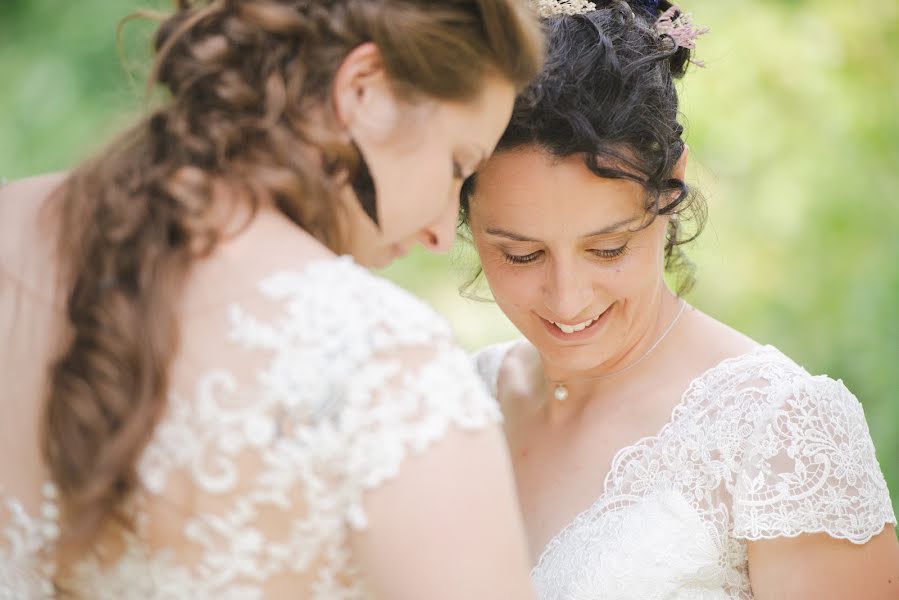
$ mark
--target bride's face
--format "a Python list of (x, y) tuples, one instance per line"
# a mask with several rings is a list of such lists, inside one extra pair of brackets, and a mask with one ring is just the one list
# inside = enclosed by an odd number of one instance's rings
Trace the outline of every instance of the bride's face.
[(600, 178), (590, 172), (579, 156), (559, 160), (533, 148), (494, 154), (479, 174), (469, 213), (472, 233), (489, 285), (500, 308), (556, 370), (575, 373), (623, 357), (655, 322), (653, 309), (665, 288), (663, 277), (663, 257), (666, 217), (658, 217), (647, 227), (642, 227), (646, 218), (644, 188), (631, 181)]
[(428, 99), (404, 100), (397, 95), (371, 45), (365, 45), (353, 52), (339, 72), (335, 86), (335, 102), (349, 132), (365, 158), (376, 191), (378, 227), (367, 215), (348, 186), (346, 190), (349, 250), (360, 263), (373, 267), (383, 267), (404, 254), (417, 242), (433, 251), (447, 251), (453, 244), (458, 215), (460, 190), (464, 179), (477, 169), (493, 150), (509, 119), (515, 95), (514, 85), (500, 77), (487, 75), (478, 96), (466, 101), (451, 101)]

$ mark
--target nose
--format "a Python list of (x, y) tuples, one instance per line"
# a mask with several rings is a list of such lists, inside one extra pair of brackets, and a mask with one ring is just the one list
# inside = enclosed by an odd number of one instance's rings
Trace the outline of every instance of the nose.
[(561, 260), (557, 258), (552, 258), (547, 262), (543, 286), (544, 303), (551, 313), (561, 320), (572, 321), (585, 316), (585, 312), (591, 305), (593, 298), (593, 289), (587, 265), (579, 265), (573, 260)]
[(455, 237), (458, 214), (458, 202), (450, 202), (442, 214), (434, 221), (429, 225), (421, 230), (417, 237), (420, 243), (429, 251), (440, 254), (448, 252), (452, 247)]

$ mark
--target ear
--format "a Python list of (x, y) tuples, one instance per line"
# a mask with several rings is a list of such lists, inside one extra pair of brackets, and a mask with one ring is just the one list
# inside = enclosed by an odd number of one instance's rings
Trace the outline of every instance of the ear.
[(397, 122), (399, 114), (398, 101), (393, 91), (378, 48), (374, 43), (368, 42), (356, 47), (344, 58), (335, 75), (331, 91), (331, 97), (338, 120), (350, 133), (352, 138), (383, 135), (392, 131)]
[[(674, 166), (671, 173), (671, 179), (679, 180), (683, 182), (685, 178), (686, 169), (689, 153), (689, 147), (685, 144), (681, 154)], [(675, 202), (679, 196), (680, 191), (672, 191), (666, 203), (666, 204)], [(669, 217), (675, 220), (678, 218), (676, 213)]]
[(689, 155), (689, 146), (685, 144), (681, 155), (673, 168), (671, 177), (683, 181), (685, 178), (686, 168)]

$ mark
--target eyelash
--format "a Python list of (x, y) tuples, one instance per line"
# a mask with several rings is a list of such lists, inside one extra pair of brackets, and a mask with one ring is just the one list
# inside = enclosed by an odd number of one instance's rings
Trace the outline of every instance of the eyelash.
[[(629, 250), (627, 244), (618, 248), (609, 250), (591, 250), (590, 252), (600, 258), (607, 260), (612, 260), (620, 257), (626, 254)], [(531, 263), (538, 259), (542, 251), (536, 252), (522, 256), (503, 253), (506, 261), (511, 264), (518, 265), (522, 265)]]
[(628, 245), (624, 243), (621, 247), (609, 250), (591, 250), (594, 254), (602, 258), (609, 259), (613, 259), (618, 258), (628, 253), (629, 249)]
[(522, 256), (503, 253), (504, 258), (508, 263), (516, 265), (521, 265), (530, 263), (537, 259), (540, 253), (539, 251), (531, 254)]

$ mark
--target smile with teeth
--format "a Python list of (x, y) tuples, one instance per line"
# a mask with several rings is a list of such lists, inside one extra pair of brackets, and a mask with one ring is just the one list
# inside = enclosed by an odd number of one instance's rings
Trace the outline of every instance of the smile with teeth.
[(564, 333), (569, 334), (581, 331), (588, 327), (596, 321), (600, 317), (598, 316), (593, 318), (575, 325), (568, 325), (551, 321), (550, 322), (552, 323)]

